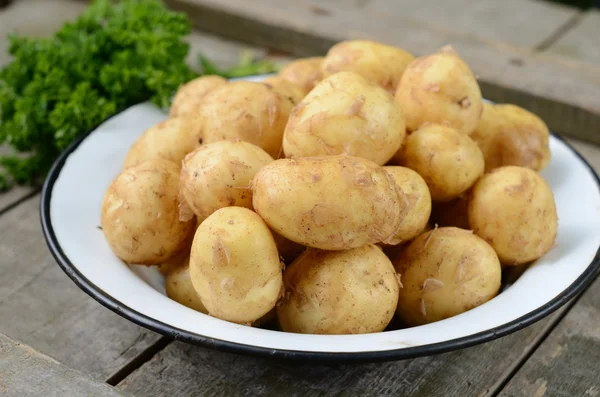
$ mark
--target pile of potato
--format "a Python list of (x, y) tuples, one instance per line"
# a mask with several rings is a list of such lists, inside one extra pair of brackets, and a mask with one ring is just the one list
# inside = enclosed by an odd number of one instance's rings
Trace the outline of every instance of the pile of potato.
[(169, 119), (146, 131), (129, 150), (123, 170), (107, 190), (102, 207), (102, 229), (113, 252), (126, 263), (158, 266), (166, 278), (166, 294), (183, 305), (226, 321), (257, 326), (275, 323), (282, 331), (321, 334), (371, 333), (385, 330), (396, 315), (404, 326), (421, 325), (457, 315), (492, 299), (501, 289), (502, 268), (525, 264), (543, 256), (553, 245), (557, 231), (557, 214), (552, 191), (538, 172), (550, 162), (548, 128), (537, 116), (516, 106), (484, 103), (474, 73), (450, 46), (417, 59), (404, 50), (371, 41), (346, 41), (333, 46), (325, 57), (295, 60), (265, 82), (228, 81), (216, 76), (201, 77), (181, 87), (174, 99)]

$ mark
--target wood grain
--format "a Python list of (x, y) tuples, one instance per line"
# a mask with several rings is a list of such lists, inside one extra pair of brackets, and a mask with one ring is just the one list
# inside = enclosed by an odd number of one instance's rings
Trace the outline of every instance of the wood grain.
[(53, 357), (59, 361), (101, 380), (108, 379), (143, 352), (158, 342), (160, 337), (156, 334), (145, 330), (106, 309), (85, 294), (63, 273), (49, 253), (43, 238), (38, 217), (39, 196), (28, 200), (0, 217), (0, 288), (0, 332), (17, 339)]
[(332, 44), (344, 39), (367, 38), (402, 47), (418, 55), (430, 53), (447, 44), (452, 44), (466, 60), (478, 76), (485, 96), (495, 101), (515, 103), (539, 114), (553, 130), (577, 138), (600, 143), (600, 98), (597, 94), (597, 88), (600, 84), (600, 67), (576, 62), (544, 53), (534, 53), (530, 50), (510, 46), (505, 44), (484, 42), (475, 37), (432, 27), (426, 27), (411, 19), (391, 16), (386, 13), (362, 10), (359, 15), (351, 7), (342, 5), (338, 2), (319, 2), (315, 0), (305, 0), (294, 2), (281, 2), (274, 0), (255, 0), (251, 2), (240, 0), (167, 0), (170, 6), (188, 13), (196, 25), (202, 29), (236, 39), (302, 56), (324, 54)]
[(104, 383), (97, 382), (74, 370), (70, 369), (51, 358), (39, 352), (4, 335), (0, 334), (0, 394), (4, 397), (79, 397), (83, 396), (90, 397), (114, 397), (125, 395)]
[(590, 397), (600, 396), (600, 279), (598, 279), (584, 294), (570, 312), (565, 316), (554, 330), (517, 373), (500, 395), (500, 397), (540, 397), (544, 396), (553, 397), (571, 397), (575, 396)]
[(600, 10), (591, 9), (584, 14), (575, 26), (558, 39), (547, 51), (574, 59), (598, 65), (600, 65)]

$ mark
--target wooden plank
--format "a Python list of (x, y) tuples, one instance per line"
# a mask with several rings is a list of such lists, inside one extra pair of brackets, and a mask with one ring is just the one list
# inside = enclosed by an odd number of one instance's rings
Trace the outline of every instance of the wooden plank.
[(592, 9), (584, 14), (575, 26), (568, 31), (553, 44), (549, 47), (547, 51), (553, 53), (581, 61), (590, 63), (600, 65), (600, 10)]
[(322, 54), (337, 41), (351, 38), (370, 38), (402, 47), (419, 55), (432, 52), (448, 43), (454, 45), (478, 75), (485, 96), (492, 100), (512, 102), (538, 113), (554, 130), (573, 137), (600, 143), (600, 98), (597, 94), (597, 88), (600, 84), (600, 67), (574, 62), (551, 55), (538, 53), (501, 44), (486, 43), (475, 38), (432, 29), (426, 29), (420, 24), (409, 19), (401, 19), (382, 13), (374, 14), (365, 10), (359, 17), (337, 2), (324, 3), (313, 0), (304, 0), (300, 2), (281, 2), (274, 0), (255, 0), (251, 2), (240, 0), (167, 0), (171, 7), (187, 12), (199, 28), (229, 37), (302, 56)]
[(78, 397), (82, 396), (91, 397), (116, 397), (125, 395), (106, 384), (95, 381), (76, 371), (68, 368), (49, 357), (44, 355), (28, 346), (20, 343), (0, 333), (0, 395), (7, 397)]
[(505, 0), (501, 1), (479, 0), (456, 0), (452, 1), (424, 0), (405, 0), (401, 2), (394, 0), (372, 0), (366, 9), (398, 18), (409, 18), (422, 24), (426, 29), (443, 30), (456, 34), (470, 35), (485, 40), (505, 43), (526, 48), (534, 48), (551, 36), (557, 29), (566, 24), (580, 12), (575, 8), (549, 2), (521, 0)]
[(571, 397), (575, 396), (596, 397), (600, 395), (600, 279), (598, 279), (584, 294), (575, 306), (561, 321), (555, 329), (511, 380), (505, 389), (501, 392), (500, 397), (528, 397), (532, 396)]
[(159, 342), (159, 335), (143, 329), (106, 309), (84, 293), (63, 273), (49, 253), (43, 238), (38, 217), (39, 207), (39, 195), (28, 200), (0, 217), (0, 290), (0, 332), (26, 343), (48, 355), (99, 380), (109, 379), (142, 353)]
[[(34, 188), (23, 186), (17, 186), (5, 192), (0, 192), (0, 215), (9, 209), (14, 205), (34, 192)], [(7, 154), (12, 153), (6, 146), (0, 146), (0, 157)]]
[(172, 343), (119, 384), (119, 388), (133, 395), (182, 397), (192, 395), (229, 396), (325, 396), (332, 395), (341, 396), (360, 395), (365, 397), (386, 395), (419, 396), (492, 396), (544, 334), (557, 320), (560, 313), (556, 313), (550, 317), (519, 332), (486, 344), (450, 353), (410, 360), (374, 364), (342, 365), (304, 364), (241, 356), (213, 351), (177, 342)]
[(600, 146), (577, 140), (573, 139), (567, 139), (568, 142), (581, 154), (596, 171), (600, 175)]

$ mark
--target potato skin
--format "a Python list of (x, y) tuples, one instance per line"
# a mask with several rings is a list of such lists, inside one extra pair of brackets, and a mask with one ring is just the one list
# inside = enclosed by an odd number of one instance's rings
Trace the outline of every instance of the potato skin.
[(249, 209), (238, 207), (227, 207), (218, 210), (206, 219), (197, 229), (192, 246), (190, 258), (190, 274), (193, 285), (211, 316), (237, 323), (248, 324), (260, 318), (273, 309), (282, 292), (282, 269), (274, 239), (268, 227), (258, 215)]
[(276, 160), (261, 169), (256, 175), (253, 181), (253, 206), (257, 212), (273, 230), (285, 237), (302, 245), (329, 250), (340, 250), (354, 248), (379, 242), (395, 242), (393, 237), (401, 222), (401, 211), (399, 195), (393, 178), (381, 167), (370, 161), (360, 158), (340, 155), (334, 156)]
[(402, 76), (395, 95), (404, 113), (407, 127), (409, 131), (415, 131), (427, 123), (437, 123), (450, 126), (465, 134), (470, 134), (475, 130), (483, 109), (481, 92), (474, 75), (466, 64), (451, 47), (444, 47), (434, 54), (418, 58), (410, 63)]
[(395, 236), (396, 240), (405, 241), (412, 239), (421, 233), (426, 226), (431, 214), (432, 204), (429, 189), (424, 179), (416, 172), (406, 167), (394, 166), (387, 166), (383, 168), (394, 178), (397, 185), (403, 192), (400, 198), (404, 204), (403, 207), (403, 219), (400, 227), (396, 232)]
[(456, 227), (467, 230), (471, 230), (468, 219), (468, 204), (470, 193), (468, 190), (457, 198), (447, 202), (434, 202), (432, 208), (431, 221), (441, 227), (449, 226)]
[(190, 275), (188, 259), (184, 265), (170, 270), (167, 275), (165, 281), (165, 285), (167, 296), (181, 304), (202, 313), (207, 314), (208, 312), (192, 284)]
[(178, 214), (178, 182), (179, 168), (176, 164), (160, 158), (156, 158), (127, 169), (117, 176), (107, 190), (102, 204), (101, 223), (106, 240), (115, 254), (125, 262), (131, 264), (159, 265), (189, 247), (190, 235), (194, 232), (195, 221), (180, 222)]
[(185, 157), (180, 174), (180, 191), (182, 200), (180, 215), (185, 220), (195, 214), (200, 222), (220, 208), (231, 206), (236, 206), (252, 208), (252, 192), (250, 186), (251, 181), (260, 168), (274, 160), (261, 148), (247, 142), (219, 141), (203, 145)]
[(326, 78), (338, 72), (347, 71), (356, 73), (362, 76), (366, 79), (380, 86), (389, 92), (393, 94), (396, 89), (401, 77), (409, 63), (414, 60), (414, 56), (406, 51), (399, 48), (367, 40), (352, 40), (341, 42), (331, 47), (322, 63), (322, 76)]
[(281, 235), (274, 231), (271, 231), (276, 244), (279, 255), (285, 264), (289, 264), (293, 262), (306, 248), (306, 247), (302, 245), (285, 238)]
[(263, 84), (270, 86), (277, 92), (285, 98), (289, 100), (294, 106), (301, 102), (305, 95), (305, 93), (303, 89), (290, 81), (283, 78), (279, 76), (273, 76), (264, 80)]
[(405, 125), (401, 109), (390, 94), (380, 87), (369, 82), (358, 74), (349, 72), (340, 72), (322, 81), (293, 110), (285, 130), (283, 141), (283, 147), (286, 157), (322, 156), (336, 154), (344, 154), (368, 159), (380, 165), (385, 164), (400, 148), (405, 136)]
[(299, 333), (322, 334), (354, 334), (378, 332), (383, 331), (393, 317), (398, 299), (399, 285), (392, 264), (379, 247), (372, 245), (345, 251), (324, 251), (312, 248), (307, 249), (284, 273), (285, 296), (277, 308), (278, 318), (283, 331)]
[(487, 174), (474, 186), (469, 202), (468, 211), (469, 222), (474, 232), (489, 243), (497, 253), (503, 265), (517, 265), (529, 262), (540, 257), (553, 247), (557, 232), (558, 220), (555, 202), (552, 191), (544, 179), (534, 171), (523, 167), (507, 166), (498, 168)]
[(514, 105), (506, 104), (493, 104), (485, 103), (482, 117), (471, 137), (477, 142), (485, 158), (486, 172), (502, 166), (512, 165), (530, 168), (536, 171), (542, 170), (549, 163), (551, 156), (549, 145), (549, 130), (545, 123), (533, 113)]
[(457, 315), (485, 303), (498, 293), (501, 282), (501, 268), (499, 260), (491, 246), (471, 232), (452, 227), (443, 227), (424, 233), (412, 241), (407, 246), (394, 261), (394, 266), (401, 278), (402, 287), (400, 290), (397, 311), (399, 318), (409, 326), (420, 325), (437, 321)]
[(198, 111), (202, 135), (204, 143), (211, 143), (222, 140), (233, 140), (237, 139), (257, 145), (275, 158), (279, 157), (282, 147), (283, 132), (293, 105), (291, 101), (280, 94), (270, 86), (266, 84), (244, 81), (237, 81), (218, 87), (205, 96), (203, 104)]
[(324, 57), (311, 57), (309, 58), (303, 58), (293, 61), (286, 65), (279, 71), (278, 76), (294, 84), (302, 89), (304, 95), (308, 94), (321, 79), (322, 78), (321, 71), (321, 67)]
[(219, 76), (209, 75), (211, 76), (202, 76), (190, 81), (179, 88), (174, 98), (171, 106), (169, 115), (170, 117), (189, 116), (193, 116), (197, 111), (203, 98), (211, 91), (220, 86), (227, 84), (227, 80)]
[(437, 124), (431, 124), (423, 127), (408, 136), (403, 149), (399, 153), (399, 162), (404, 166), (412, 169), (421, 175), (428, 185), (432, 199), (436, 201), (449, 201), (457, 197), (471, 187), (484, 171), (484, 161), (482, 153), (476, 143), (465, 134), (460, 133), (453, 128)]
[(199, 145), (197, 133), (189, 119), (183, 118), (170, 118), (150, 128), (143, 133), (130, 148), (124, 162), (124, 169), (137, 165), (145, 161), (160, 157), (180, 165), (185, 155), (195, 149)]

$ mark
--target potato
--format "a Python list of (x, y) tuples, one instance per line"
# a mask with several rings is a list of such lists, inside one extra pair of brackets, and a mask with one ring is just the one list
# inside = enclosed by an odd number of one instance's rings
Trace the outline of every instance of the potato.
[(349, 72), (342, 72), (325, 79), (312, 90), (293, 111), (286, 126), (283, 141), (283, 147), (286, 157), (300, 157), (342, 154), (366, 158), (380, 165), (385, 164), (399, 149), (405, 137), (405, 126), (402, 111), (391, 95), (381, 88), (369, 82), (357, 74)]
[(304, 98), (305, 94), (302, 88), (289, 81), (278, 76), (273, 76), (264, 80), (263, 83), (268, 85), (272, 87), (274, 91), (278, 92), (281, 95), (289, 100), (294, 106), (298, 104)]
[(434, 223), (440, 226), (452, 226), (467, 230), (471, 230), (468, 220), (468, 211), (467, 213), (469, 192), (467, 191), (455, 199), (448, 202), (437, 202), (433, 203), (431, 219)]
[(228, 321), (244, 324), (249, 324), (267, 314), (275, 305), (282, 292), (282, 268), (274, 239), (268, 227), (257, 214), (248, 209), (240, 207), (226, 207), (218, 210), (201, 223), (196, 232), (192, 246), (190, 260), (190, 274), (193, 285), (210, 315)]
[[(190, 254), (189, 250), (185, 250), (180, 254), (168, 259), (168, 260), (156, 266), (159, 272), (165, 277), (173, 270), (188, 264), (189, 262), (189, 254)], [(189, 246), (191, 249), (191, 243), (193, 239), (193, 233), (190, 233)]]
[(192, 116), (196, 114), (202, 100), (209, 92), (220, 86), (227, 84), (227, 80), (219, 76), (210, 75), (208, 76), (201, 76), (181, 86), (178, 90), (173, 100), (169, 113), (170, 117), (187, 116)]
[(498, 168), (487, 174), (474, 186), (468, 206), (468, 218), (473, 231), (493, 247), (503, 265), (518, 265), (532, 261), (540, 257), (553, 247), (556, 236), (558, 223), (556, 207), (552, 191), (544, 179), (534, 171), (523, 167), (507, 166)]
[(428, 185), (432, 199), (436, 201), (449, 201), (457, 197), (471, 187), (484, 171), (484, 161), (482, 153), (475, 142), (465, 134), (459, 133), (456, 129), (438, 124), (428, 124), (408, 136), (403, 149), (399, 154), (399, 162), (404, 166), (412, 169), (421, 175)]
[(172, 161), (179, 166), (185, 155), (195, 149), (199, 145), (197, 133), (192, 124), (188, 119), (182, 118), (171, 118), (159, 123), (144, 132), (131, 147), (124, 162), (124, 168), (128, 168), (158, 157)]
[(299, 59), (288, 64), (280, 70), (278, 75), (282, 78), (291, 82), (302, 89), (305, 96), (321, 79), (321, 68), (323, 57), (313, 57), (311, 58), (305, 58)]
[(195, 221), (180, 222), (178, 218), (178, 183), (179, 167), (174, 163), (160, 158), (156, 158), (127, 169), (117, 176), (106, 191), (102, 205), (101, 224), (106, 240), (115, 254), (125, 262), (131, 264), (157, 265), (166, 261), (189, 247), (190, 234), (194, 231)]
[(171, 270), (167, 275), (165, 281), (166, 292), (168, 297), (183, 305), (200, 312), (207, 314), (208, 312), (192, 284), (189, 269), (189, 257), (183, 266), (180, 266)]
[(331, 47), (323, 61), (321, 68), (324, 79), (336, 73), (344, 71), (354, 72), (359, 74), (368, 80), (382, 87), (393, 94), (397, 87), (398, 83), (406, 68), (414, 58), (411, 54), (399, 48), (367, 40), (354, 40), (350, 41), (343, 41)]
[(237, 81), (218, 87), (209, 93), (203, 100), (203, 104), (198, 111), (198, 117), (200, 121), (200, 128), (204, 143), (211, 143), (222, 140), (232, 140), (237, 139), (249, 142), (262, 148), (274, 158), (278, 157), (282, 150), (282, 144), (283, 132), (293, 105), (290, 100), (277, 92), (273, 87), (266, 84), (246, 81)]
[(181, 219), (186, 220), (195, 214), (200, 222), (220, 208), (231, 206), (236, 206), (252, 208), (252, 192), (250, 186), (251, 181), (260, 168), (273, 161), (273, 158), (260, 148), (250, 143), (241, 141), (220, 141), (203, 145), (185, 157), (180, 174), (180, 192), (182, 200), (180, 210)]
[(545, 123), (537, 116), (517, 106), (508, 104), (500, 105), (485, 103), (482, 117), (475, 131), (471, 136), (480, 147), (485, 159), (486, 173), (501, 166), (512, 165), (526, 167), (538, 171), (542, 170), (548, 164), (551, 156), (549, 146), (549, 130)]
[(400, 198), (404, 202), (403, 211), (403, 219), (399, 229), (396, 230), (395, 239), (401, 241), (406, 241), (412, 239), (422, 232), (426, 225), (431, 214), (431, 196), (426, 183), (418, 173), (406, 167), (392, 166), (383, 167), (394, 179), (397, 185), (403, 192)]
[(370, 161), (360, 158), (340, 155), (334, 156), (276, 160), (262, 168), (256, 175), (252, 183), (254, 208), (273, 230), (290, 240), (306, 246), (330, 250), (343, 250), (380, 242), (395, 243), (394, 235), (401, 222), (401, 208), (399, 194), (393, 179), (383, 168)]
[(457, 315), (485, 303), (498, 293), (501, 281), (501, 268), (498, 258), (490, 245), (470, 232), (455, 227), (442, 227), (421, 235), (411, 242), (394, 261), (394, 266), (401, 278), (402, 287), (400, 288), (397, 312), (400, 319), (409, 326), (420, 325), (437, 321)]
[(438, 123), (450, 126), (465, 134), (470, 134), (475, 130), (483, 109), (481, 93), (475, 77), (467, 65), (451, 47), (445, 47), (434, 54), (418, 58), (409, 64), (401, 78), (395, 97), (404, 112), (407, 127), (409, 131), (415, 131), (427, 123)]
[(287, 239), (276, 232), (271, 231), (276, 244), (279, 255), (285, 264), (290, 264), (304, 251), (306, 247)]
[(312, 248), (307, 249), (284, 273), (285, 296), (276, 309), (281, 329), (287, 332), (321, 334), (354, 334), (379, 332), (384, 330), (393, 317), (398, 299), (399, 284), (392, 264), (379, 247), (372, 245), (344, 251), (324, 251)]

